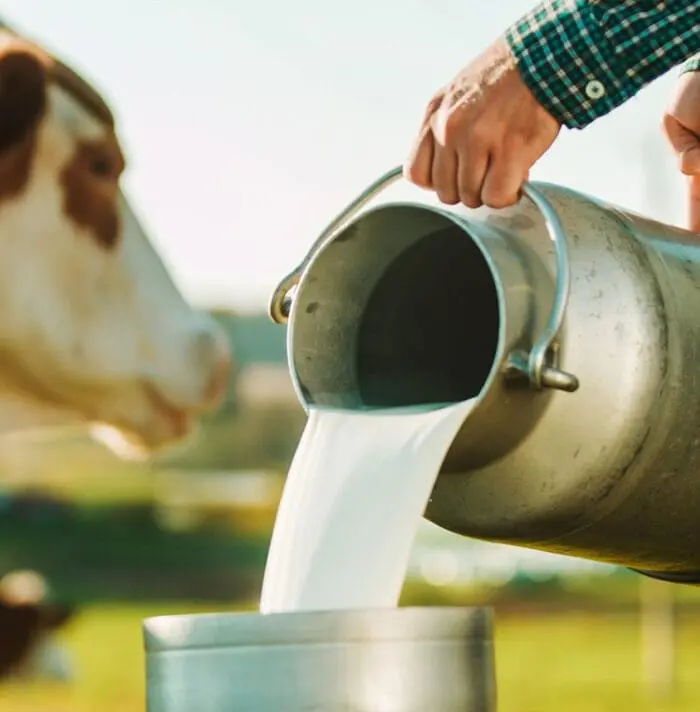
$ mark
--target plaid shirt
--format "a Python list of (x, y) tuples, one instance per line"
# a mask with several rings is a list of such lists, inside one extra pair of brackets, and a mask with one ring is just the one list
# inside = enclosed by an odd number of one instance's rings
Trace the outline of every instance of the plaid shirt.
[(552, 115), (569, 128), (582, 128), (633, 97), (640, 89), (674, 67), (689, 59), (682, 71), (700, 70), (700, 50), (700, 0), (544, 0), (508, 29), (505, 36), (518, 64), (523, 79), (538, 100)]

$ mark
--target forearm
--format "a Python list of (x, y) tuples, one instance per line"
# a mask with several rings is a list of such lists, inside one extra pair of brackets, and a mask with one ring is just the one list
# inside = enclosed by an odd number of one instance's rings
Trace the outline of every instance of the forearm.
[[(545, 0), (508, 29), (506, 38), (515, 57), (522, 77), (540, 103), (561, 123), (571, 128), (583, 128), (628, 100), (646, 85), (700, 51), (700, 0), (690, 2), (650, 0)], [(700, 54), (694, 66), (688, 63), (689, 70), (700, 69)]]

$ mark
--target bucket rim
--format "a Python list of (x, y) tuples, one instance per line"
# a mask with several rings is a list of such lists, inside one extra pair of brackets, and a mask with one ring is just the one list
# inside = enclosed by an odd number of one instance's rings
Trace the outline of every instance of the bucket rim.
[(161, 616), (148, 618), (142, 623), (146, 653), (218, 648), (271, 647), (310, 645), (381, 643), (395, 641), (414, 641), (418, 643), (454, 640), (489, 640), (493, 635), (492, 609), (487, 607), (399, 607), (370, 609), (307, 611), (262, 614), (258, 612), (222, 612)]

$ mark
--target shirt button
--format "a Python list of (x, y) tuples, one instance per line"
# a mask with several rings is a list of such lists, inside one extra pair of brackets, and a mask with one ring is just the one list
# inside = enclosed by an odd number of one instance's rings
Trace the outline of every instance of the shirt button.
[(606, 91), (604, 85), (600, 81), (596, 80), (592, 80), (586, 85), (585, 90), (586, 95), (591, 99), (594, 100), (598, 99), (605, 95)]

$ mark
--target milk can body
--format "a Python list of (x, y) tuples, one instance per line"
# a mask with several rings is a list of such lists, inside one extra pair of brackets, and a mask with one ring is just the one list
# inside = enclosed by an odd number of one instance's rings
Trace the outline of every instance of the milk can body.
[[(323, 242), (307, 261), (294, 290), (288, 336), (289, 365), (302, 403), (346, 408), (381, 407), (477, 398), (478, 402), (446, 456), (425, 516), (444, 527), (468, 536), (616, 563), (667, 577), (700, 581), (700, 287), (700, 246), (694, 234), (640, 217), (562, 187), (537, 183), (536, 191), (555, 212), (567, 246), (566, 312), (546, 354), (554, 387), (523, 378), (523, 365), (551, 315), (553, 302), (561, 296), (562, 260), (555, 261), (555, 246), (540, 208), (525, 199), (511, 209), (471, 211), (425, 203), (386, 204), (369, 210)], [(557, 384), (557, 373), (569, 378), (569, 388)]]
[[(559, 361), (580, 380), (576, 393), (543, 390), (530, 394), (532, 410), (541, 409), (530, 421), (530, 429), (515, 446), (474, 467), (470, 459), (469, 426), (466, 422), (445, 462), (426, 516), (454, 531), (485, 539), (523, 544), (552, 552), (577, 555), (664, 574), (700, 575), (700, 361), (700, 246), (695, 235), (624, 212), (564, 190), (550, 187), (544, 190), (558, 212), (570, 243), (571, 285), (566, 317), (559, 341)], [(543, 238), (541, 219), (526, 205), (507, 215), (491, 214), (485, 222), (502, 226), (512, 240), (534, 246), (544, 264), (551, 244)], [(497, 439), (499, 425), (495, 420), (485, 424)]]

